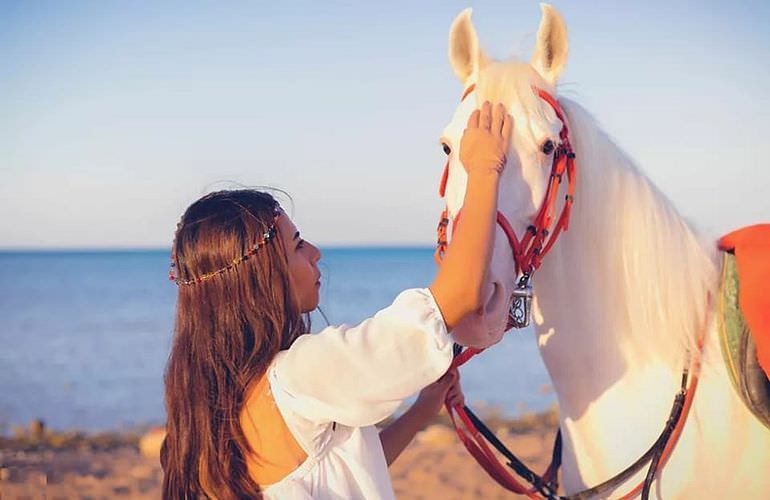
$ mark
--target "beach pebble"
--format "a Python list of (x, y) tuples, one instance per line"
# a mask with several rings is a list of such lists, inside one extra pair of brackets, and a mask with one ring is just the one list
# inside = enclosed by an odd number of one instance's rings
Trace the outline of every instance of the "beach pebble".
[(107, 468), (92, 468), (90, 474), (92, 476), (98, 480), (104, 479), (110, 475), (110, 470)]
[(149, 430), (146, 434), (142, 436), (139, 442), (139, 450), (144, 457), (154, 459), (159, 459), (161, 447), (166, 434), (164, 427), (157, 427)]
[(118, 496), (129, 495), (131, 492), (131, 488), (127, 486), (116, 486), (115, 488), (114, 486), (112, 491), (114, 495)]

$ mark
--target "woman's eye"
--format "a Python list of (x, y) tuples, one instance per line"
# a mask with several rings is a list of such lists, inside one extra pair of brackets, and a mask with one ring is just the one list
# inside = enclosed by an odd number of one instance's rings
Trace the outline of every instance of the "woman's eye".
[(297, 249), (301, 249), (304, 245), (304, 240), (300, 240), (297, 244), (296, 247)]
[(446, 155), (450, 155), (451, 153), (451, 149), (446, 143), (442, 143), (442, 148), (444, 152)]
[(549, 155), (554, 151), (555, 147), (555, 146), (552, 140), (548, 139), (543, 144), (541, 148), (541, 150), (544, 154)]

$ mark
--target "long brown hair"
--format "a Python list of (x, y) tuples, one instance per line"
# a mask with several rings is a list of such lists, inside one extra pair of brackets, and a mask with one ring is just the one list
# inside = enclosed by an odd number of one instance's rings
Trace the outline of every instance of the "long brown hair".
[[(288, 347), (300, 335), (307, 332), (309, 325), (292, 296), (285, 250), (277, 233), (253, 255), (224, 272), (200, 282), (179, 285), (173, 344), (165, 374), (165, 397), (167, 416), (167, 434), (160, 454), (164, 473), (163, 494), (164, 499), (215, 498), (220, 499), (261, 498), (260, 489), (247, 472), (246, 455), (252, 452), (238, 420), (249, 385), (260, 378), (277, 352)], [(193, 203), (184, 214), (177, 230), (172, 256), (178, 281), (191, 280), (225, 267), (248, 253), (272, 226), (279, 206), (270, 194), (252, 190), (235, 190), (211, 193)]]

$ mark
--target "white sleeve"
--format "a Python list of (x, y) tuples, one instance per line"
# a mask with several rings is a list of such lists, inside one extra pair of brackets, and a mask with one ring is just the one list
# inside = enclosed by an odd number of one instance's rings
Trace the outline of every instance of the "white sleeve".
[(401, 293), (390, 306), (354, 327), (347, 326), (329, 327), (316, 334), (302, 335), (286, 350), (279, 353), (273, 364), (273, 375), (275, 383), (282, 392), (281, 400), (290, 406), (292, 411), (305, 418), (319, 423), (334, 422), (356, 427), (375, 424), (392, 414), (403, 400), (439, 378), (448, 368), (452, 359), (452, 340), (448, 333), (442, 316), (429, 289), (410, 289)]

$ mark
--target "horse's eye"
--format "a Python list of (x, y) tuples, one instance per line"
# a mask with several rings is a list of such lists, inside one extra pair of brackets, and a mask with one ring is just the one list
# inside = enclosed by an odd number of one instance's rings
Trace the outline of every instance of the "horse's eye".
[(446, 155), (450, 155), (451, 151), (451, 149), (446, 143), (442, 143), (442, 147), (444, 152)]
[(547, 155), (551, 154), (555, 148), (555, 146), (552, 140), (548, 138), (543, 144), (541, 148), (542, 152)]

